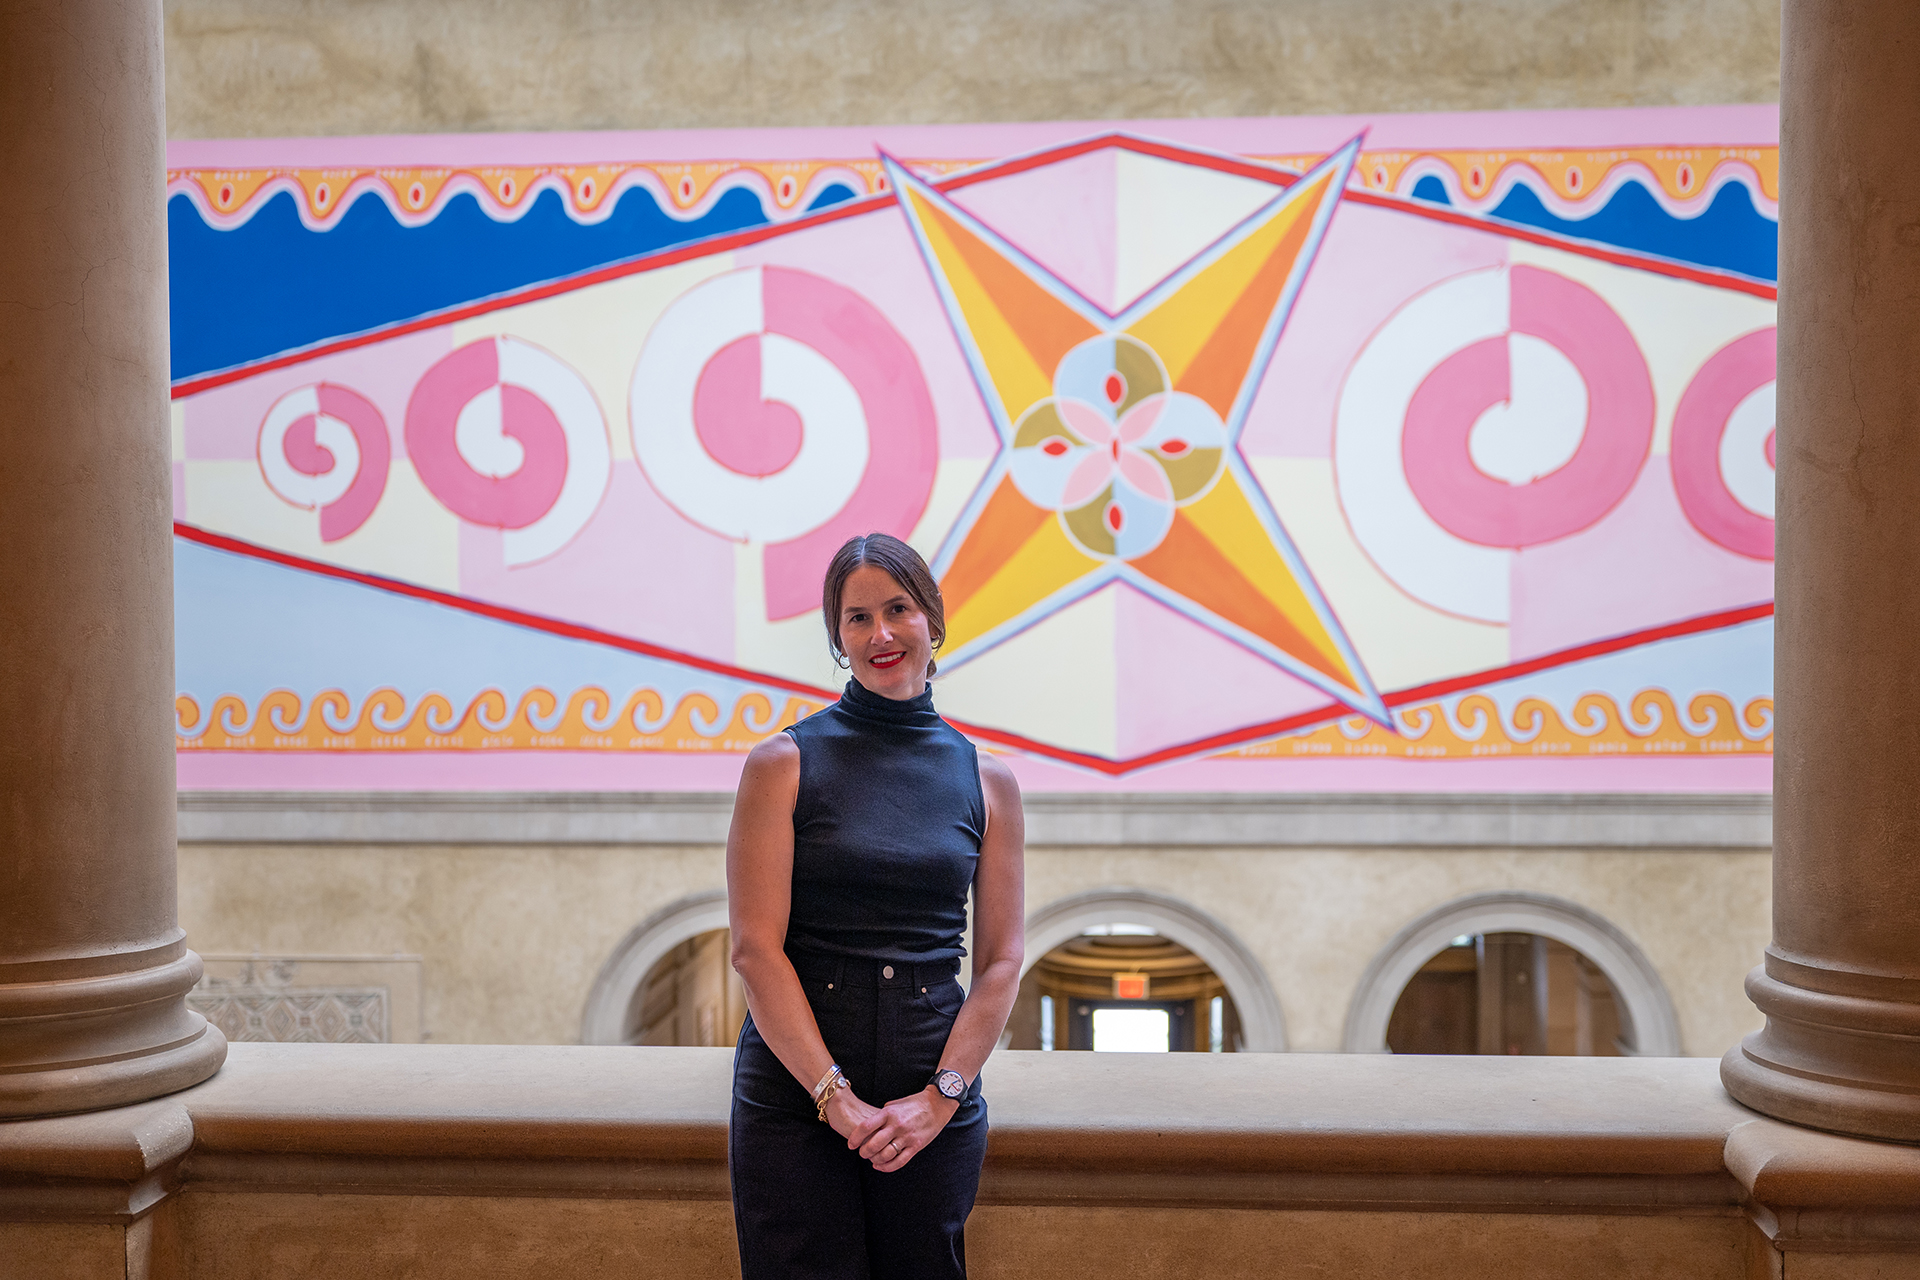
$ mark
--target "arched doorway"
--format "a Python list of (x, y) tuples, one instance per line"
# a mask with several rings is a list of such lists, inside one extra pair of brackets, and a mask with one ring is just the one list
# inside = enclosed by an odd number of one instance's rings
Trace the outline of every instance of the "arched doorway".
[[(1286, 1032), (1279, 1004), (1263, 968), (1239, 940), (1211, 916), (1179, 900), (1145, 890), (1112, 887), (1064, 898), (1031, 914), (1027, 923), (1027, 971), (1048, 953), (1074, 939), (1120, 924), (1132, 926), (1189, 952), (1219, 981), (1224, 1048), (1250, 1052), (1278, 1052), (1286, 1050)], [(655, 913), (630, 931), (604, 963), (590, 991), (582, 1021), (582, 1044), (638, 1044), (647, 1026), (647, 986), (677, 949), (708, 934), (725, 931), (728, 919), (724, 890), (691, 895)], [(1210, 994), (1205, 1009), (1210, 1044), (1214, 1012)], [(1032, 995), (1036, 1018), (1039, 992)], [(1040, 1047), (1036, 1022), (1033, 1046)], [(662, 1006), (655, 1002), (656, 1024)]]
[(1018, 1049), (1171, 1052), (1233, 1052), (1243, 1048), (1238, 1014), (1222, 980), (1191, 950), (1143, 925), (1117, 922), (1093, 927), (1047, 952), (1026, 970), (1008, 1027), (1007, 1047)]
[[(649, 916), (628, 933), (614, 949), (595, 978), (582, 1015), (581, 1043), (603, 1045), (638, 1044), (646, 1031), (647, 989), (664, 965), (677, 974), (693, 956), (687, 945), (717, 932), (724, 937), (728, 924), (726, 893), (720, 890), (690, 895)], [(712, 964), (712, 941), (706, 942), (708, 967)], [(698, 1013), (694, 1014), (693, 1035), (699, 1036)], [(724, 940), (719, 948), (722, 964), (726, 964)], [(719, 1036), (720, 1016), (715, 1016), (715, 1036)], [(718, 1039), (714, 1043), (731, 1044), (731, 1037)]]
[(1600, 967), (1574, 948), (1539, 934), (1505, 932), (1458, 936), (1414, 973), (1394, 1004), (1386, 1034), (1387, 1049), (1397, 1054), (1480, 1054), (1576, 1056), (1621, 1056), (1635, 1053), (1633, 1028)]
[(1350, 1005), (1344, 1047), (1349, 1052), (1572, 1053), (1676, 1056), (1682, 1053), (1677, 1020), (1663, 982), (1643, 952), (1616, 926), (1578, 904), (1540, 893), (1500, 892), (1468, 896), (1440, 906), (1404, 927), (1371, 962)]
[(623, 1043), (641, 1045), (714, 1047), (734, 1045), (747, 1012), (743, 985), (730, 960), (730, 930), (723, 928), (700, 933), (671, 948), (648, 972), (629, 1001)]
[[(1223, 1019), (1231, 1010), (1232, 1028), (1222, 1047), (1246, 1052), (1282, 1052), (1288, 1046), (1280, 1005), (1264, 969), (1240, 940), (1210, 915), (1180, 900), (1147, 890), (1117, 887), (1093, 890), (1056, 901), (1030, 914), (1026, 931), (1026, 972), (1009, 1031), (1031, 1028), (1032, 1034), (1006, 1040), (1009, 1047), (1039, 1048), (1039, 979), (1032, 973), (1042, 960), (1077, 940), (1104, 936), (1118, 940), (1131, 936), (1114, 928), (1125, 926), (1134, 938), (1154, 937), (1190, 953), (1219, 984)], [(1206, 1015), (1209, 1046), (1213, 1011), (1209, 994)], [(1061, 1029), (1056, 1012), (1055, 1048), (1062, 1047)], [(1108, 944), (1116, 953), (1128, 944), (1118, 941)], [(1096, 1011), (1088, 1001), (1088, 1019)]]

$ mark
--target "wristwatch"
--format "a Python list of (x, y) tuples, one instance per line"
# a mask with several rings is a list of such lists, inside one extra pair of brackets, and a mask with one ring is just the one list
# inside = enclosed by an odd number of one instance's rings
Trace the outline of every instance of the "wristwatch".
[(964, 1097), (969, 1085), (957, 1070), (945, 1069), (937, 1072), (930, 1082), (945, 1098), (957, 1101)]

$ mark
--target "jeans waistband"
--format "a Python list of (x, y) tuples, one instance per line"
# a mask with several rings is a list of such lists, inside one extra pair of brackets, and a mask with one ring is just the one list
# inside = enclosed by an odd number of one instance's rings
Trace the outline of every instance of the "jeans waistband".
[(797, 973), (804, 980), (820, 981), (858, 988), (923, 987), (950, 980), (959, 972), (960, 962), (957, 958), (923, 962), (892, 961), (860, 957), (846, 957), (796, 951), (787, 953)]

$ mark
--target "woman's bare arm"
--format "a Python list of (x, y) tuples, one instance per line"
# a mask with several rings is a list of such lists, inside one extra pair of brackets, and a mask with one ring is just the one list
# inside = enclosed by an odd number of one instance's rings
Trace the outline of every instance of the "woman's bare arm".
[[(726, 859), (732, 965), (741, 975), (753, 1021), (762, 1038), (791, 1073), (809, 1092), (833, 1063), (797, 975), (783, 948), (790, 915), (793, 859), (793, 812), (799, 781), (799, 748), (788, 735), (778, 732), (752, 749), (744, 767), (729, 834)], [(836, 1130), (844, 1135), (874, 1110), (843, 1089), (827, 1113)]]
[[(983, 754), (978, 763), (988, 810), (988, 827), (982, 842), (974, 883), (974, 963), (972, 986), (950, 1032), (940, 1062), (941, 1069), (953, 1069), (973, 1081), (1000, 1038), (1017, 995), (1024, 955), (1024, 817), (1017, 782), (1003, 763)], [(870, 1113), (847, 1134), (849, 1143), (881, 1173), (900, 1169), (951, 1120), (959, 1105), (929, 1086)]]
[(978, 1075), (1003, 1033), (1018, 992), (1024, 956), (1024, 815), (1018, 785), (1010, 770), (996, 758), (982, 754), (979, 764), (982, 786), (988, 800), (989, 822), (976, 871), (974, 899), (975, 954), (971, 989), (951, 1031), (941, 1061), (941, 1068), (956, 1070), (969, 1081)]

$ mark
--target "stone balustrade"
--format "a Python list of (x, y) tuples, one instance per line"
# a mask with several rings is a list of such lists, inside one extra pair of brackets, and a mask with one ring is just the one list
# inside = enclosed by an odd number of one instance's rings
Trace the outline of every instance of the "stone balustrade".
[[(1727, 1098), (1710, 1059), (1463, 1058), (1319, 1055), (1113, 1055), (1001, 1052), (987, 1067), (994, 1136), (968, 1243), (974, 1275), (1504, 1277), (1920, 1276), (1920, 1149), (1830, 1136), (1764, 1119)], [(728, 1049), (236, 1044), (218, 1077), (186, 1092), (119, 1110), (0, 1124), (0, 1275), (185, 1280), (245, 1277), (737, 1275), (725, 1166)]]

